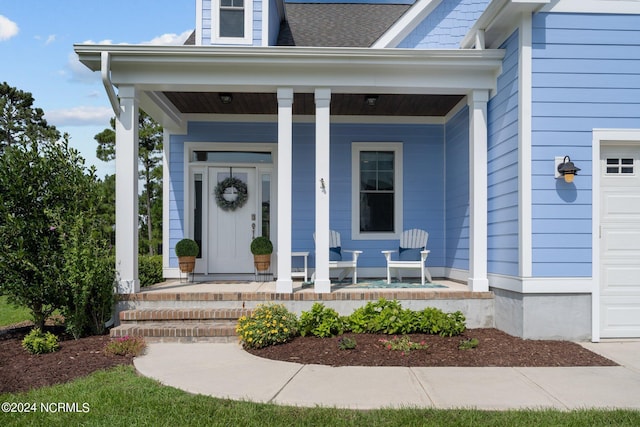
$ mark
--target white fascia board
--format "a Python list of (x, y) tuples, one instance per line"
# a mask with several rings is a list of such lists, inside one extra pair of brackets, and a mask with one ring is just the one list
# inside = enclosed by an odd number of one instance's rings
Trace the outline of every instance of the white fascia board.
[(419, 0), (398, 20), (370, 47), (375, 48), (394, 48), (422, 22), (443, 0)]
[(593, 13), (616, 14), (640, 14), (640, 2), (637, 0), (609, 0), (605, 1), (601, 0), (554, 0), (540, 10), (543, 12), (568, 13)]
[(99, 70), (101, 51), (108, 51), (111, 57), (112, 80), (114, 85), (124, 84), (135, 85), (138, 89), (148, 91), (178, 90), (205, 91), (227, 90), (273, 92), (279, 87), (293, 87), (297, 92), (312, 91), (319, 87), (331, 87), (333, 94), (375, 90), (379, 93), (414, 93), (465, 94), (470, 89), (493, 89), (495, 85), (495, 74), (500, 69), (504, 50), (421, 50), (407, 49), (255, 47), (237, 48), (202, 46), (176, 46), (76, 45), (75, 50), (81, 61), (92, 70)]
[(494, 48), (498, 39), (504, 40), (508, 34), (504, 34), (519, 25), (520, 19), (522, 13), (530, 13), (541, 8), (550, 3), (551, 0), (493, 0), (474, 24), (460, 43), (461, 48), (468, 49), (474, 46), (476, 39), (476, 32), (483, 31), (486, 45), (490, 48)]

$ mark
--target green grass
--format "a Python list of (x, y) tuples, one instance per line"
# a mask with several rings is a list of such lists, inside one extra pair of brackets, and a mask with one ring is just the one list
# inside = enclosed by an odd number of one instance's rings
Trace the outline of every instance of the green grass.
[[(321, 408), (301, 408), (225, 400), (198, 395), (192, 395), (174, 388), (160, 385), (153, 380), (136, 375), (132, 367), (120, 367), (105, 371), (101, 371), (70, 383), (31, 391), (26, 393), (0, 395), (0, 402), (35, 403), (38, 411), (34, 413), (0, 413), (0, 423), (4, 426), (19, 425), (54, 426), (84, 425), (89, 426), (273, 426), (486, 426), (640, 426), (640, 411), (618, 410), (607, 411), (601, 410), (562, 411), (542, 410), (516, 411), (444, 410), (424, 409), (384, 410), (361, 411)], [(40, 410), (40, 403), (50, 404), (55, 402), (76, 403), (81, 410), (86, 403), (88, 412), (66, 413), (45, 413)]]
[(23, 307), (16, 307), (8, 302), (6, 296), (0, 296), (0, 326), (4, 326), (22, 322), (25, 321), (32, 320), (30, 312), (27, 308)]

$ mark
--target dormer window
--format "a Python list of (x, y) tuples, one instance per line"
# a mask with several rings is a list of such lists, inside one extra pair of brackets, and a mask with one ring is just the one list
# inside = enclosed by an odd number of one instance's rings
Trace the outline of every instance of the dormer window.
[(252, 40), (251, 36), (252, 30), (252, 12), (253, 0), (212, 0), (212, 9), (214, 22), (212, 43), (227, 44), (252, 44)]

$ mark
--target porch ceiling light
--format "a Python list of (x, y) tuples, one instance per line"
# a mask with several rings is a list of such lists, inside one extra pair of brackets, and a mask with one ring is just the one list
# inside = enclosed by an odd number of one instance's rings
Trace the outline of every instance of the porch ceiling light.
[(376, 105), (378, 100), (378, 96), (376, 95), (369, 95), (365, 96), (365, 102), (367, 106), (371, 107), (375, 107)]
[(565, 182), (569, 183), (573, 182), (575, 176), (580, 169), (575, 166), (571, 161), (569, 156), (565, 156), (562, 163), (559, 164), (557, 168), (559, 174), (564, 177)]
[(223, 105), (224, 104), (229, 104), (231, 103), (233, 99), (232, 94), (228, 93), (221, 93), (220, 95), (219, 93), (219, 98)]

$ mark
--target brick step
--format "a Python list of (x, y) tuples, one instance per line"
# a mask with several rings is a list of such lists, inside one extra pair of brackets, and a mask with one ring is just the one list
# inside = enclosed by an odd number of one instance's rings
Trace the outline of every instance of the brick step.
[(236, 321), (242, 316), (247, 316), (251, 314), (252, 310), (239, 308), (235, 309), (222, 309), (208, 308), (190, 309), (173, 308), (169, 309), (142, 309), (126, 310), (119, 313), (120, 324), (133, 324), (149, 322), (168, 321), (201, 322), (223, 320)]
[(204, 322), (188, 323), (177, 321), (163, 321), (161, 322), (147, 322), (140, 324), (124, 324), (111, 329), (110, 336), (114, 338), (127, 336), (138, 337), (144, 337), (147, 342), (237, 342), (238, 339), (235, 330), (236, 326), (235, 321), (218, 322), (208, 321)]

